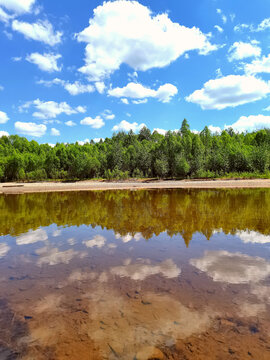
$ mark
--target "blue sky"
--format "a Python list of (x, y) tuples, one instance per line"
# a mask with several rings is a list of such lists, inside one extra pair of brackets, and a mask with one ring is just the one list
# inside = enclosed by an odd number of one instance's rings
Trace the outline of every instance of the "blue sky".
[(183, 119), (187, 118), (192, 130), (202, 130), (206, 124), (213, 131), (220, 131), (230, 125), (237, 131), (249, 131), (270, 126), (270, 13), (269, 0), (248, 1), (238, 0), (177, 0), (133, 1), (121, 0), (103, 2), (81, 0), (77, 2), (70, 0), (60, 1), (38, 0), (0, 0), (0, 38), (1, 50), (0, 85), (0, 136), (6, 134), (18, 134), (42, 143), (71, 142), (110, 137), (114, 131), (133, 129), (136, 133), (143, 126), (160, 131), (179, 129)]

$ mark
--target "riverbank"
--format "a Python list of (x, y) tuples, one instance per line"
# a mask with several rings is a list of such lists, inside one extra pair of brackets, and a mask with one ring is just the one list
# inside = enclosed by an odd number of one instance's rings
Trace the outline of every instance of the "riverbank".
[(153, 181), (137, 180), (112, 182), (104, 181), (90, 181), (92, 180), (73, 182), (46, 182), (24, 183), (0, 183), (0, 194), (13, 194), (28, 193), (45, 192), (68, 191), (79, 191), (102, 190), (118, 190), (156, 189), (195, 188), (204, 189), (227, 188), (270, 188), (270, 179), (266, 179), (234, 180), (231, 179), (227, 180), (167, 180)]

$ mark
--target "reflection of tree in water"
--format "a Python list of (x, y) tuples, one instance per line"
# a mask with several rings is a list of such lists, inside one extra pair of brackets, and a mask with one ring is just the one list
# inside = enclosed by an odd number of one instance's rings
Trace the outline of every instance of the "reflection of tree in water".
[(121, 190), (113, 191), (46, 193), (0, 196), (0, 212), (1, 235), (7, 234), (18, 235), (29, 230), (55, 223), (59, 226), (64, 225), (73, 226), (88, 225), (105, 227), (123, 235), (140, 232), (147, 239), (164, 231), (170, 236), (181, 234), (188, 245), (194, 233), (199, 232), (205, 235), (208, 240), (216, 229), (221, 229), (226, 233), (234, 233), (238, 230), (251, 230), (270, 235), (270, 189), (234, 189), (232, 190), (153, 190), (127, 191)]

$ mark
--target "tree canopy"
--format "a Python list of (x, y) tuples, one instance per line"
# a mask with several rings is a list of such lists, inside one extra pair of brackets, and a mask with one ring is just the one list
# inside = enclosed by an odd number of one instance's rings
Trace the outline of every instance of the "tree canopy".
[(211, 133), (206, 126), (200, 133), (192, 133), (186, 119), (184, 119), (179, 131), (169, 131), (164, 135), (151, 131), (145, 127), (137, 134), (130, 132), (120, 132), (97, 143), (92, 142), (81, 145), (77, 142), (73, 144), (58, 143), (53, 147), (47, 144), (40, 144), (33, 140), (29, 141), (25, 138), (17, 135), (5, 136), (0, 137), (0, 181), (60, 179), (123, 178), (134, 177), (176, 177), (180, 178), (191, 177), (215, 177), (222, 176), (229, 172), (263, 174), (267, 173), (270, 168), (270, 129), (259, 130), (251, 133), (236, 133), (231, 129), (225, 130), (220, 133)]

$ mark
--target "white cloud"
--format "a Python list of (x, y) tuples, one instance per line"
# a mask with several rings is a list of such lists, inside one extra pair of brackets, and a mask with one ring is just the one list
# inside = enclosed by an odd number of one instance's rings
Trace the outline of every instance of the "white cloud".
[(105, 2), (94, 10), (94, 16), (90, 19), (88, 27), (76, 35), (78, 41), (87, 43), (85, 51), (85, 65), (78, 70), (87, 75), (90, 79), (98, 81), (108, 76), (120, 68), (121, 64), (125, 63), (135, 70), (145, 71), (152, 68), (160, 68), (168, 65), (186, 52), (192, 50), (198, 50), (200, 54), (204, 55), (215, 50), (219, 47), (211, 44), (208, 39), (208, 35), (203, 34), (197, 27), (189, 28), (172, 22), (166, 13), (160, 14), (154, 16), (150, 9), (135, 1), (128, 1), (118, 0)]
[(177, 88), (171, 84), (166, 84), (159, 87), (157, 91), (144, 86), (138, 83), (130, 82), (126, 86), (122, 88), (116, 87), (118, 88), (111, 89), (107, 92), (111, 96), (121, 98), (144, 99), (150, 97), (155, 98), (164, 103), (170, 102), (173, 96), (175, 96), (178, 92)]
[(128, 105), (129, 103), (128, 99), (124, 98), (123, 98), (121, 99), (120, 99), (122, 103)]
[(3, 136), (9, 136), (9, 133), (5, 131), (0, 131), (0, 138)]
[(42, 241), (46, 241), (48, 238), (46, 231), (43, 229), (39, 229), (35, 230), (31, 230), (29, 231), (25, 234), (19, 235), (21, 236), (16, 237), (16, 244), (19, 245), (24, 245), (33, 244)]
[(267, 55), (269, 56), (264, 56), (260, 59), (256, 59), (251, 62), (250, 64), (246, 64), (244, 67), (245, 72), (248, 74), (266, 73), (270, 73), (270, 54)]
[(6, 123), (9, 119), (9, 118), (5, 112), (1, 111), (0, 112), (0, 124), (2, 124)]
[(215, 281), (220, 282), (225, 282), (233, 284), (239, 284), (253, 282), (257, 282), (265, 278), (270, 275), (270, 263), (263, 258), (250, 256), (237, 252), (236, 253), (232, 253), (225, 251), (206, 251), (203, 257), (198, 259), (191, 259), (189, 263), (205, 273)]
[(70, 127), (76, 126), (76, 123), (70, 120), (68, 121), (66, 121), (65, 124), (66, 125)]
[(103, 141), (106, 139), (102, 138), (95, 138), (92, 140), (96, 143), (98, 143), (102, 140)]
[(105, 237), (100, 235), (95, 235), (93, 239), (84, 241), (83, 242), (84, 245), (89, 248), (96, 247), (101, 248), (105, 245), (106, 241), (106, 239)]
[(258, 45), (258, 42), (253, 40), (249, 43), (241, 42), (243, 41), (237, 42), (236, 42), (229, 48), (229, 52), (228, 59), (229, 61), (238, 60), (239, 60), (250, 57), (257, 57), (261, 55), (261, 49)]
[(85, 141), (77, 141), (80, 146), (81, 144), (81, 146), (85, 144), (90, 143), (90, 140), (88, 139), (83, 140)]
[[(235, 235), (239, 237), (244, 243), (254, 243), (265, 244), (270, 243), (270, 235), (265, 235), (258, 232), (252, 231), (237, 231)], [(269, 122), (270, 124), (270, 121)]]
[(0, 21), (6, 24), (14, 17), (8, 14), (1, 8), (0, 9)]
[(38, 53), (33, 53), (29, 55), (27, 55), (26, 60), (31, 63), (36, 64), (39, 68), (40, 70), (49, 72), (60, 71), (61, 71), (62, 67), (63, 66), (58, 66), (57, 61), (58, 59), (62, 57), (60, 54), (44, 53), (43, 55)]
[(100, 94), (103, 94), (106, 88), (105, 84), (103, 83), (105, 82), (100, 81), (99, 82), (95, 82), (95, 86), (97, 90)]
[(112, 131), (128, 131), (133, 130), (131, 131), (137, 132), (141, 130), (141, 129), (147, 125), (143, 124), (145, 123), (139, 124), (136, 122), (130, 123), (125, 120), (124, 120), (119, 123), (120, 124), (115, 125), (112, 129)]
[(55, 128), (52, 128), (51, 131), (51, 135), (54, 136), (60, 136), (60, 131)]
[(111, 268), (110, 271), (113, 275), (116, 275), (122, 277), (127, 277), (133, 280), (138, 281), (138, 280), (142, 281), (146, 279), (147, 277), (155, 275), (160, 274), (167, 278), (175, 278), (179, 276), (181, 272), (181, 269), (177, 267), (177, 265), (170, 259), (164, 261), (159, 264), (153, 264), (150, 260), (146, 259), (138, 259), (136, 263), (131, 263), (131, 259), (127, 259), (123, 266), (116, 266)]
[(15, 19), (12, 23), (12, 29), (21, 33), (28, 39), (39, 41), (51, 46), (53, 46), (60, 43), (63, 33), (59, 31), (55, 32), (52, 25), (49, 21), (46, 20), (31, 24), (29, 23), (16, 20)]
[(238, 132), (253, 131), (265, 128), (269, 128), (270, 126), (270, 116), (267, 116), (259, 114), (259, 115), (242, 116), (234, 123), (230, 125), (225, 125), (225, 128), (229, 128), (231, 127)]
[(82, 84), (78, 81), (76, 81), (73, 83), (65, 82), (62, 84), (65, 89), (66, 90), (72, 95), (76, 95), (84, 93), (90, 93), (94, 92), (94, 88), (92, 85), (88, 84)]
[(5, 9), (18, 15), (31, 12), (33, 9), (33, 5), (35, 4), (35, 0), (0, 0), (0, 6), (5, 8)]
[(76, 109), (77, 112), (81, 113), (85, 113), (86, 111), (86, 106), (77, 106)]
[(98, 129), (104, 126), (105, 124), (103, 120), (100, 116), (98, 116), (95, 118), (87, 117), (80, 121), (80, 124), (85, 125), (91, 126), (92, 128), (97, 129)]
[(36, 137), (40, 137), (44, 135), (45, 134), (47, 129), (46, 125), (42, 124), (38, 124), (30, 122), (21, 122), (17, 121), (19, 122), (15, 122), (15, 128), (18, 133), (22, 134)]
[(19, 111), (21, 111), (21, 112), (30, 107), (33, 106), (38, 110), (33, 113), (33, 116), (37, 118), (46, 120), (47, 119), (54, 119), (59, 115), (63, 113), (67, 115), (71, 115), (77, 113), (82, 113), (86, 111), (85, 107), (81, 106), (76, 107), (75, 109), (65, 102), (62, 102), (58, 103), (54, 101), (42, 101), (38, 99), (35, 99), (37, 100), (27, 102), (19, 107)]
[(209, 124), (208, 129), (213, 133), (221, 133), (222, 132), (221, 128), (216, 126), (210, 125)]
[(189, 102), (195, 103), (200, 105), (202, 109), (216, 109), (220, 110), (229, 107), (235, 107), (239, 105), (256, 101), (265, 97), (270, 91), (270, 84), (253, 76), (243, 75), (229, 75), (216, 79), (207, 81), (204, 85), (202, 89), (195, 91), (184, 99)]
[(267, 18), (263, 20), (257, 27), (252, 24), (239, 24), (234, 27), (234, 31), (236, 32), (240, 32), (244, 30), (248, 30), (251, 32), (259, 32), (264, 31), (269, 28), (270, 28), (270, 18)]
[(135, 104), (144, 104), (148, 102), (148, 99), (140, 99), (138, 100), (133, 100), (132, 103)]
[(12, 61), (17, 62), (18, 62), (22, 60), (22, 57), (12, 57)]
[(56, 78), (52, 80), (40, 80), (36, 83), (49, 87), (53, 85), (58, 85), (62, 86), (65, 90), (69, 92), (70, 95), (76, 95), (84, 93), (91, 93), (95, 91), (95, 89), (93, 85), (89, 84), (83, 84), (78, 81), (73, 82), (75, 83), (71, 83), (68, 81), (62, 80), (58, 78)]
[(225, 24), (227, 23), (227, 17), (226, 17), (221, 9), (216, 9), (217, 12), (221, 17), (222, 22)]
[(270, 28), (270, 18), (267, 18), (263, 20), (258, 26), (256, 30), (257, 31), (263, 31), (269, 28)]
[(155, 131), (158, 132), (160, 134), (165, 136), (168, 131), (168, 130), (158, 128), (154, 128), (153, 131), (154, 133)]
[(102, 116), (107, 120), (112, 120), (116, 117), (115, 116), (112, 112), (111, 110), (104, 110), (104, 113), (103, 111)]
[(220, 33), (221, 33), (225, 30), (223, 28), (218, 25), (215, 25), (214, 28)]

